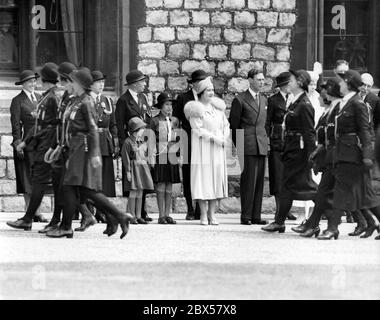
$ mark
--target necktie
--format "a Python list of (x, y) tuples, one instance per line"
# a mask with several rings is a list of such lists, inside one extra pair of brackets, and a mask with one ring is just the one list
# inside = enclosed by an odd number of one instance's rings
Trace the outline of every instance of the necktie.
[(34, 94), (35, 93), (31, 93), (31, 98), (33, 103), (36, 104), (37, 102), (37, 100)]
[(286, 99), (286, 109), (288, 109), (289, 105), (289, 94), (286, 94), (285, 101)]

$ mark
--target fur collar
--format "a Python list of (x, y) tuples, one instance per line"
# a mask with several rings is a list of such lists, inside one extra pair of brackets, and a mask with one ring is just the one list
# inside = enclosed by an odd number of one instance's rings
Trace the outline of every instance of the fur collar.
[[(197, 101), (190, 101), (185, 105), (184, 109), (184, 113), (187, 119), (191, 118), (192, 117), (203, 117), (204, 111), (205, 111), (205, 107), (201, 102)], [(226, 104), (225, 103), (222, 99), (216, 97), (212, 97), (211, 103), (218, 111), (223, 112), (224, 112), (226, 108)]]

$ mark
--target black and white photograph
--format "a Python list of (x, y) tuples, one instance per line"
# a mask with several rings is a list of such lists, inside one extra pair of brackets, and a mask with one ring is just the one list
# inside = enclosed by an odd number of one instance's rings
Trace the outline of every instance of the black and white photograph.
[(245, 303), (266, 300), (380, 300), (380, 219), (380, 1), (372, 0), (0, 0), (0, 300), (127, 300), (127, 315), (135, 319), (178, 319), (192, 317), (242, 319), (244, 311), (252, 309)]

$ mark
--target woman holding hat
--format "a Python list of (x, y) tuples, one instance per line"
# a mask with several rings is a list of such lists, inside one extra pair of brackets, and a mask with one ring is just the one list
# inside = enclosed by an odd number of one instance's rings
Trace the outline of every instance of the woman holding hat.
[(143, 138), (146, 126), (146, 124), (140, 117), (134, 117), (129, 120), (128, 126), (129, 130), (129, 135), (123, 144), (121, 153), (123, 165), (125, 172), (126, 178), (124, 182), (124, 190), (129, 191), (129, 197), (128, 204), (133, 218), (131, 222), (133, 224), (147, 224), (146, 220), (142, 218), (141, 212), (142, 210), (142, 200), (144, 190), (154, 190), (154, 187), (149, 165), (154, 163), (153, 152), (149, 153), (147, 142), (145, 142)]
[(97, 208), (108, 214), (111, 222), (112, 219), (112, 227), (107, 229), (108, 237), (116, 232), (119, 223), (122, 230), (121, 239), (127, 234), (129, 227), (129, 221), (132, 217), (119, 211), (100, 191), (102, 187), (101, 174), (102, 169), (98, 130), (95, 121), (93, 100), (89, 95), (93, 81), (91, 74), (84, 70), (79, 71), (74, 71), (69, 75), (73, 82), (74, 95), (78, 98), (66, 109), (64, 116), (65, 136), (65, 144), (69, 149), (69, 153), (66, 165), (66, 170), (63, 183), (65, 201), (63, 213), (63, 218), (59, 228), (47, 232), (46, 236), (57, 238), (64, 237), (73, 238), (72, 220), (79, 202), (79, 198), (91, 200)]
[[(270, 140), (270, 151), (268, 157), (269, 180), (270, 194), (275, 196), (276, 206), (276, 215), (279, 209), (279, 196), (281, 185), (283, 167), (281, 159), (282, 145), (283, 144), (282, 137), (282, 125), (285, 114), (290, 103), (292, 96), (289, 90), (289, 85), (291, 74), (290, 72), (282, 72), (276, 79), (276, 87), (280, 90), (275, 94), (268, 98), (268, 102), (266, 126), (266, 130)], [(292, 220), (296, 219), (290, 212), (288, 215), (288, 219)]]
[[(24, 217), (14, 222), (6, 223), (11, 227), (19, 229), (30, 230), (36, 213), (42, 201), (44, 194), (47, 190), (53, 178), (51, 165), (44, 161), (45, 154), (50, 147), (56, 132), (57, 122), (57, 113), (59, 102), (59, 98), (57, 94), (58, 68), (56, 64), (49, 62), (42, 67), (40, 72), (43, 86), (45, 90), (42, 98), (38, 104), (36, 112), (36, 119), (33, 127), (24, 138), (22, 143), (17, 146), (17, 151), (20, 152), (27, 146), (32, 150), (33, 156), (33, 160), (31, 176), (32, 188), (31, 198)], [(58, 188), (54, 188), (54, 210), (60, 212), (62, 208), (62, 194), (58, 192)], [(60, 184), (53, 181), (54, 186)]]
[(158, 97), (155, 107), (160, 110), (159, 114), (151, 120), (150, 127), (154, 132), (156, 137), (156, 151), (157, 149), (156, 161), (153, 173), (153, 180), (156, 185), (157, 200), (158, 204), (159, 214), (158, 224), (175, 224), (176, 222), (169, 216), (172, 203), (172, 184), (181, 182), (180, 177), (178, 159), (177, 157), (178, 151), (172, 147), (176, 144), (176, 135), (175, 130), (179, 128), (179, 120), (175, 117), (172, 116), (172, 100), (167, 93), (161, 93)]
[(306, 70), (299, 70), (297, 71), (290, 71), (291, 75), (289, 84), (289, 88), (294, 96), (293, 101), (290, 105), (284, 118), (284, 146), (282, 158), (284, 168), (283, 171), (282, 184), (280, 194), (280, 202), (279, 211), (274, 222), (261, 229), (268, 232), (285, 232), (285, 219), (292, 206), (293, 200), (314, 200), (317, 189), (317, 185), (312, 178), (308, 159), (311, 153), (315, 150), (316, 146), (314, 116), (314, 110), (307, 96), (308, 86), (310, 82), (310, 76)]
[(200, 221), (201, 225), (219, 225), (214, 215), (216, 210), (217, 200), (228, 197), (227, 165), (226, 160), (226, 149), (230, 133), (229, 124), (224, 112), (226, 105), (224, 101), (214, 96), (214, 87), (210, 76), (196, 84), (195, 88), (198, 96), (198, 101), (191, 101), (186, 104), (184, 108), (184, 113), (192, 128), (191, 137), (192, 150), (191, 155), (191, 188), (192, 198), (198, 201), (201, 212), (201, 216)]

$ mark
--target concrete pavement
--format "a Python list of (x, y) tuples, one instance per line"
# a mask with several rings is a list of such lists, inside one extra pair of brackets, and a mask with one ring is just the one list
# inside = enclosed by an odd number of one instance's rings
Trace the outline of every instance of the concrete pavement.
[[(178, 225), (157, 225), (157, 215), (151, 215), (156, 220), (148, 225), (132, 225), (129, 233), (123, 241), (119, 239), (120, 229), (117, 235), (109, 238), (102, 234), (105, 225), (99, 224), (82, 233), (75, 233), (74, 239), (49, 239), (37, 232), (44, 224), (34, 224), (31, 232), (12, 230), (4, 222), (18, 218), (20, 214), (0, 213), (0, 299), (200, 299), (380, 299), (380, 242), (373, 239), (360, 239), (348, 237), (347, 233), (353, 230), (354, 225), (344, 223), (341, 227), (341, 236), (338, 241), (319, 241), (315, 239), (303, 239), (289, 229), (292, 225), (289, 221), (286, 234), (270, 234), (262, 232), (259, 226), (241, 226), (237, 214), (218, 214), (220, 226), (200, 226), (197, 222), (184, 220), (184, 214), (172, 216), (178, 220)], [(263, 218), (273, 218), (272, 214)]]

